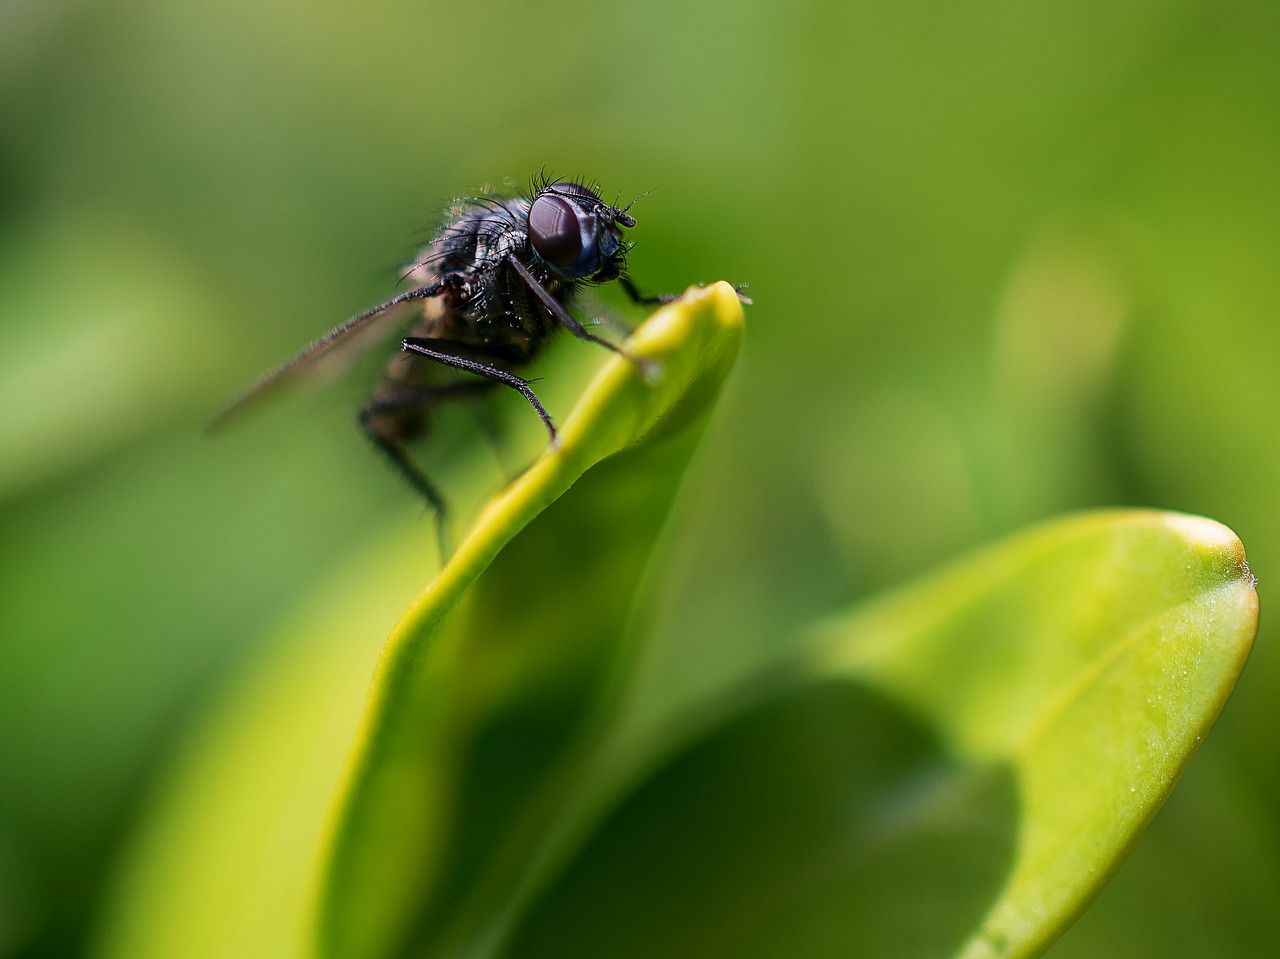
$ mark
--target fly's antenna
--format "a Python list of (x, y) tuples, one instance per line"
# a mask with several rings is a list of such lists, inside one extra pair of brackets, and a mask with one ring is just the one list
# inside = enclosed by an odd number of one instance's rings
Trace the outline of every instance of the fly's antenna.
[(626, 207), (621, 209), (619, 212), (625, 214), (630, 210), (635, 203), (654, 192), (654, 190), (650, 189), (634, 198)]

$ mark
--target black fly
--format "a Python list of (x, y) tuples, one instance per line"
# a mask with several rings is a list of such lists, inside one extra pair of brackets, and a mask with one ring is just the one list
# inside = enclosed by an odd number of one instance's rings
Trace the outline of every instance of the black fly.
[[(582, 287), (617, 281), (636, 304), (669, 303), (675, 296), (643, 297), (626, 274), (627, 245), (622, 230), (637, 223), (626, 211), (602, 202), (596, 187), (575, 182), (543, 180), (527, 196), (462, 198), (454, 202), (445, 225), (411, 264), (406, 277), (419, 285), (355, 316), (278, 366), (216, 416), (212, 428), (338, 348), (348, 348), (406, 303), (419, 305), (379, 387), (359, 414), (359, 426), (443, 521), (446, 510), (443, 494), (406, 452), (406, 444), (424, 433), (430, 409), (440, 402), (502, 385), (520, 392), (534, 408), (554, 442), (556, 427), (526, 380), (512, 372), (532, 362), (559, 326), (579, 337), (626, 356), (622, 348), (592, 333), (570, 313), (574, 296)], [(430, 374), (443, 365), (473, 375), (477, 379), (441, 383)]]

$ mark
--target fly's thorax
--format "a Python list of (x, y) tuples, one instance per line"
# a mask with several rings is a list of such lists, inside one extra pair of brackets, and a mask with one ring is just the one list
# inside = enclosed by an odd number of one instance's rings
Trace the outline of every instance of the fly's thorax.
[(450, 207), (444, 225), (411, 265), (406, 278), (417, 285), (425, 285), (444, 274), (452, 272), (468, 273), (496, 266), (508, 255), (527, 248), (527, 200), (483, 196), (457, 198)]

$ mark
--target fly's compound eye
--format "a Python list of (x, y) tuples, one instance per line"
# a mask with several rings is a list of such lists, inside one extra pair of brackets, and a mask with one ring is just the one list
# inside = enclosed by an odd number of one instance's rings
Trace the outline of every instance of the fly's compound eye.
[(531, 205), (529, 213), (529, 238), (536, 252), (554, 269), (565, 276), (576, 277), (586, 276), (598, 268), (600, 255), (598, 247), (599, 223), (593, 214), (583, 209), (563, 192), (547, 190), (540, 194)]
[(560, 182), (547, 187), (532, 201), (528, 217), (530, 243), (541, 258), (559, 274), (571, 278), (588, 277), (600, 271), (608, 260), (617, 254), (623, 243), (619, 224), (632, 227), (635, 221), (604, 204), (593, 190), (576, 183)]

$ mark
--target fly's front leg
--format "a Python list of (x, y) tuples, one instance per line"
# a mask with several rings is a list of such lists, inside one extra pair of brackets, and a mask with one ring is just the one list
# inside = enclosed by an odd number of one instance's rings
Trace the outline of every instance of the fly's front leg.
[(507, 261), (530, 290), (554, 318), (578, 338), (598, 344), (618, 354), (632, 363), (648, 381), (653, 382), (659, 378), (661, 373), (659, 365), (653, 362), (635, 357), (622, 347), (598, 336), (590, 332), (569, 313), (565, 306), (553, 297), (538, 281), (523, 263), (513, 257), (509, 257)]
[(557, 321), (580, 339), (594, 343), (628, 358), (632, 359), (622, 347), (590, 332), (569, 313), (565, 306), (547, 291), (526, 266), (514, 257), (509, 257), (507, 261), (528, 288)]
[[(670, 303), (680, 299), (681, 294), (666, 294), (655, 296), (647, 296), (640, 293), (638, 289), (626, 275), (619, 277), (619, 283), (632, 301), (639, 305), (661, 305)], [(734, 284), (733, 289), (739, 300), (746, 305), (753, 305), (753, 301), (745, 294), (746, 285)]]
[(623, 275), (618, 278), (618, 281), (631, 300), (638, 305), (661, 305), (673, 302), (680, 298), (680, 294), (646, 295), (642, 294), (628, 276)]

